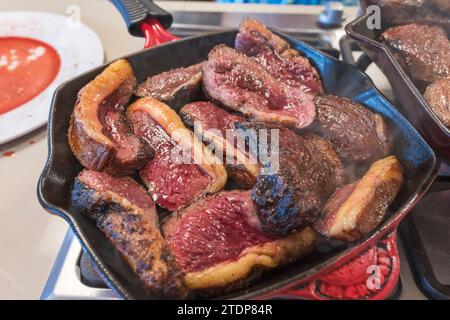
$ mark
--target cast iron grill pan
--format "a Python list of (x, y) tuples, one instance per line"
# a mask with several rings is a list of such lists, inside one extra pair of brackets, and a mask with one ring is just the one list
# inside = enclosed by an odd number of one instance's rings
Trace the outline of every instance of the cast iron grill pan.
[(423, 96), (413, 83), (410, 78), (397, 61), (394, 56), (386, 45), (379, 41), (380, 36), (388, 26), (381, 26), (381, 29), (369, 29), (368, 24), (369, 14), (366, 14), (349, 23), (345, 28), (348, 35), (356, 41), (373, 62), (375, 62), (388, 79), (392, 87), (393, 92), (400, 103), (402, 113), (406, 116), (411, 123), (421, 132), (427, 141), (445, 160), (450, 161), (450, 129), (445, 126), (439, 119), (425, 100)]
[[(298, 40), (279, 33), (278, 34), (289, 41), (293, 47), (306, 55), (320, 72), (327, 93), (344, 96), (364, 104), (372, 110), (382, 114), (391, 126), (396, 136), (395, 154), (405, 167), (405, 183), (382, 224), (372, 234), (350, 246), (338, 242), (322, 241), (317, 250), (307, 257), (285, 267), (268, 272), (253, 285), (216, 298), (256, 298), (270, 292), (307, 278), (332, 266), (335, 267), (345, 262), (351, 254), (356, 254), (374, 243), (385, 234), (393, 229), (404, 215), (413, 207), (429, 186), (436, 174), (437, 159), (431, 149), (415, 130), (403, 117), (375, 88), (371, 80), (356, 68), (318, 51)], [(71, 152), (67, 138), (69, 122), (78, 91), (104, 69), (104, 65), (81, 75), (63, 84), (57, 89), (53, 98), (48, 126), (49, 154), (47, 162), (38, 183), (38, 197), (43, 207), (52, 213), (60, 216), (68, 222), (81, 243), (84, 251), (96, 267), (105, 282), (121, 297), (127, 299), (157, 299), (161, 297), (148, 294), (142, 286), (140, 280), (121, 257), (119, 253), (88, 216), (72, 207), (70, 194), (74, 179), (82, 168)], [(208, 53), (215, 45), (223, 43), (233, 47), (236, 30), (185, 39), (138, 52), (125, 57), (130, 62), (139, 81), (143, 81), (149, 76), (177, 67), (192, 65), (206, 59)]]

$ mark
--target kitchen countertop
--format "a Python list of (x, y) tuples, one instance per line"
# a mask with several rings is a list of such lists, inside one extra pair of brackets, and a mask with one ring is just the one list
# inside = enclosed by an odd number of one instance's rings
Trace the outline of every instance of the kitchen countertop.
[[(0, 170), (2, 181), (0, 185), (0, 217), (3, 222), (0, 226), (0, 299), (38, 299), (46, 282), (67, 229), (67, 224), (61, 219), (47, 213), (40, 205), (36, 196), (36, 185), (47, 156), (46, 128), (42, 128), (16, 141), (0, 146)], [(107, 0), (16, 0), (0, 2), (0, 11), (25, 10), (38, 10), (68, 15), (72, 5), (80, 7), (81, 21), (91, 27), (99, 36), (103, 43), (107, 61), (143, 48), (143, 38), (133, 38), (128, 34), (121, 17), (117, 10)], [(313, 6), (286, 6), (252, 5), (180, 2), (159, 2), (163, 7), (170, 11), (205, 11), (228, 12), (248, 10), (249, 13), (256, 10), (274, 13), (319, 13), (322, 8)], [(409, 293), (405, 298), (421, 298), (418, 293)], [(15, 154), (11, 158), (2, 155), (9, 150)], [(405, 277), (411, 277), (410, 272)]]

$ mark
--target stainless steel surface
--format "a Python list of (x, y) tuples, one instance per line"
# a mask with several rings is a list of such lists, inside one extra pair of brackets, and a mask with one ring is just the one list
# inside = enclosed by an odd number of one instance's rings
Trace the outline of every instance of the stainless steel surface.
[(236, 28), (244, 18), (250, 17), (259, 20), (265, 24), (286, 33), (296, 36), (316, 38), (332, 43), (342, 35), (342, 29), (323, 30), (317, 24), (317, 16), (312, 14), (276, 14), (253, 12), (214, 12), (210, 13), (202, 12), (172, 12), (174, 18), (174, 22), (169, 30), (174, 34), (180, 36), (189, 36), (195, 34), (199, 34)]
[(80, 270), (78, 266), (78, 261), (82, 250), (79, 242), (71, 230), (70, 228), (67, 232), (60, 250), (47, 282), (41, 295), (41, 299), (48, 300), (65, 300), (80, 299), (84, 300), (93, 299), (102, 299), (109, 300), (118, 298), (111, 289), (103, 289), (88, 287), (81, 282), (80, 274)]
[(175, 24), (189, 25), (195, 21), (195, 24), (200, 25), (224, 28), (237, 28), (242, 20), (249, 17), (256, 19), (269, 26), (284, 31), (296, 31), (300, 30), (316, 32), (321, 30), (316, 23), (317, 17), (316, 15), (308, 14), (278, 14), (254, 12), (215, 12), (211, 13), (199, 12), (172, 12)]

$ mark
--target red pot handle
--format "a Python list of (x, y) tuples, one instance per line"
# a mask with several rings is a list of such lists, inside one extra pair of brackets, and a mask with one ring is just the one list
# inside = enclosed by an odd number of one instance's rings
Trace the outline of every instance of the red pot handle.
[(121, 13), (127, 25), (130, 34), (137, 36), (144, 36), (146, 40), (144, 49), (164, 43), (180, 39), (179, 37), (173, 35), (166, 30), (172, 25), (173, 18), (171, 14), (158, 6), (151, 0), (111, 0), (111, 1)]
[(276, 293), (276, 295), (271, 298), (313, 299), (311, 300), (331, 300), (340, 299), (344, 300), (355, 299), (359, 299), (376, 300), (387, 299), (393, 291), (398, 281), (400, 273), (400, 267), (399, 256), (397, 246), (397, 228), (381, 240), (342, 266), (334, 269), (326, 274), (320, 274), (307, 282)]

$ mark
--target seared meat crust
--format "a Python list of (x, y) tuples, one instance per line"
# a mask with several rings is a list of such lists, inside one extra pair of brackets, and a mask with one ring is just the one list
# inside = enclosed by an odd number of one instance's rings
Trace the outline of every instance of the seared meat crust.
[(429, 105), (436, 114), (439, 119), (441, 120), (444, 125), (450, 128), (450, 76), (437, 81), (428, 86), (424, 94), (424, 96)]
[(399, 62), (410, 76), (417, 86), (421, 89), (428, 84), (437, 80), (450, 76), (450, 43), (444, 30), (438, 26), (413, 23), (387, 29), (381, 36), (381, 40), (391, 49)]
[(99, 171), (104, 171), (114, 175), (125, 175), (130, 174), (144, 165), (153, 155), (153, 150), (143, 141), (133, 135), (132, 130), (124, 117), (124, 107), (131, 95), (136, 82), (130, 65), (124, 60), (118, 60), (110, 65), (98, 76), (81, 90), (71, 118), (68, 134), (69, 143), (74, 155), (84, 167)]
[[(278, 162), (275, 157), (263, 165), (255, 185), (251, 190), (262, 232), (272, 237), (282, 237), (310, 225), (316, 221), (321, 207), (336, 188), (342, 185), (346, 180), (344, 168), (331, 143), (325, 139), (315, 134), (298, 135), (286, 128), (270, 128), (278, 131), (279, 138), (278, 151), (274, 150), (268, 151), (274, 154), (279, 153)], [(246, 123), (239, 126), (245, 131), (251, 130), (267, 130), (267, 128), (256, 123)], [(258, 146), (258, 141), (250, 141), (254, 146)], [(276, 133), (268, 130), (268, 137)]]
[(159, 230), (154, 203), (142, 187), (129, 177), (114, 178), (106, 174), (84, 169), (76, 179), (72, 193), (72, 200), (75, 206), (89, 215), (95, 220), (97, 225), (114, 245), (143, 282), (144, 286), (152, 293), (170, 298), (180, 298), (185, 297), (187, 292), (184, 286), (183, 277)]
[(255, 184), (259, 169), (258, 163), (249, 158), (249, 155), (237, 145), (235, 129), (235, 124), (239, 122), (244, 122), (246, 119), (239, 115), (230, 113), (220, 108), (209, 102), (204, 101), (187, 104), (180, 111), (180, 116), (184, 122), (190, 129), (194, 130), (204, 142), (214, 145), (215, 153), (223, 155), (224, 162), (228, 175), (233, 181), (233, 183), (241, 188), (247, 189), (252, 187)]
[(359, 104), (343, 97), (327, 95), (328, 96), (318, 96), (316, 99), (317, 115), (314, 127), (314, 131), (323, 136), (332, 142), (339, 156), (344, 160), (349, 162), (358, 161), (371, 161), (379, 159), (386, 156), (390, 151), (392, 144), (392, 139), (387, 125), (381, 116), (373, 112)]
[(185, 127), (181, 119), (175, 111), (165, 104), (152, 98), (140, 98), (128, 108), (127, 117), (133, 125), (136, 135), (149, 143), (156, 151), (156, 155), (140, 172), (141, 179), (145, 182), (157, 204), (171, 211), (179, 209), (203, 194), (216, 192), (224, 186), (227, 180), (227, 174), (223, 165), (194, 135), (190, 130)]
[(312, 94), (304, 92), (301, 88), (293, 88), (283, 83), (273, 76), (257, 62), (253, 59), (234, 49), (223, 45), (218, 45), (211, 50), (203, 69), (203, 86), (205, 94), (212, 100), (230, 109), (241, 113), (253, 120), (296, 128), (303, 128), (311, 124), (316, 115)]
[(178, 110), (184, 105), (188, 103), (196, 100), (200, 97), (202, 78), (202, 71), (203, 63), (199, 63), (185, 68), (178, 68), (152, 76), (138, 86), (135, 94), (139, 97), (152, 97), (171, 106), (173, 109)]
[(395, 198), (403, 182), (403, 170), (398, 160), (394, 156), (390, 156), (373, 163), (366, 174), (359, 180), (336, 191), (324, 206), (321, 217), (315, 225), (315, 229), (320, 233), (327, 237), (349, 242), (358, 240), (373, 230), (380, 224), (386, 213), (388, 207)]
[(238, 288), (251, 277), (255, 279), (263, 270), (273, 268), (296, 259), (303, 255), (311, 249), (315, 239), (315, 234), (309, 227), (282, 239), (272, 239), (262, 234), (259, 230), (248, 224), (249, 219), (255, 214), (250, 191), (240, 191), (234, 190), (220, 193), (203, 198), (187, 208), (173, 214), (163, 222), (164, 235), (170, 244), (177, 261), (185, 273), (185, 282), (187, 287), (201, 293), (212, 292), (216, 293), (227, 291), (231, 288)]
[(323, 93), (323, 89), (319, 74), (316, 69), (312, 66), (307, 58), (299, 55), (298, 51), (291, 49), (287, 42), (275, 35), (260, 22), (255, 20), (247, 19), (240, 24), (239, 31), (236, 37), (235, 48), (254, 58), (262, 66), (273, 76), (289, 86), (302, 88), (306, 92), (314, 94)]

